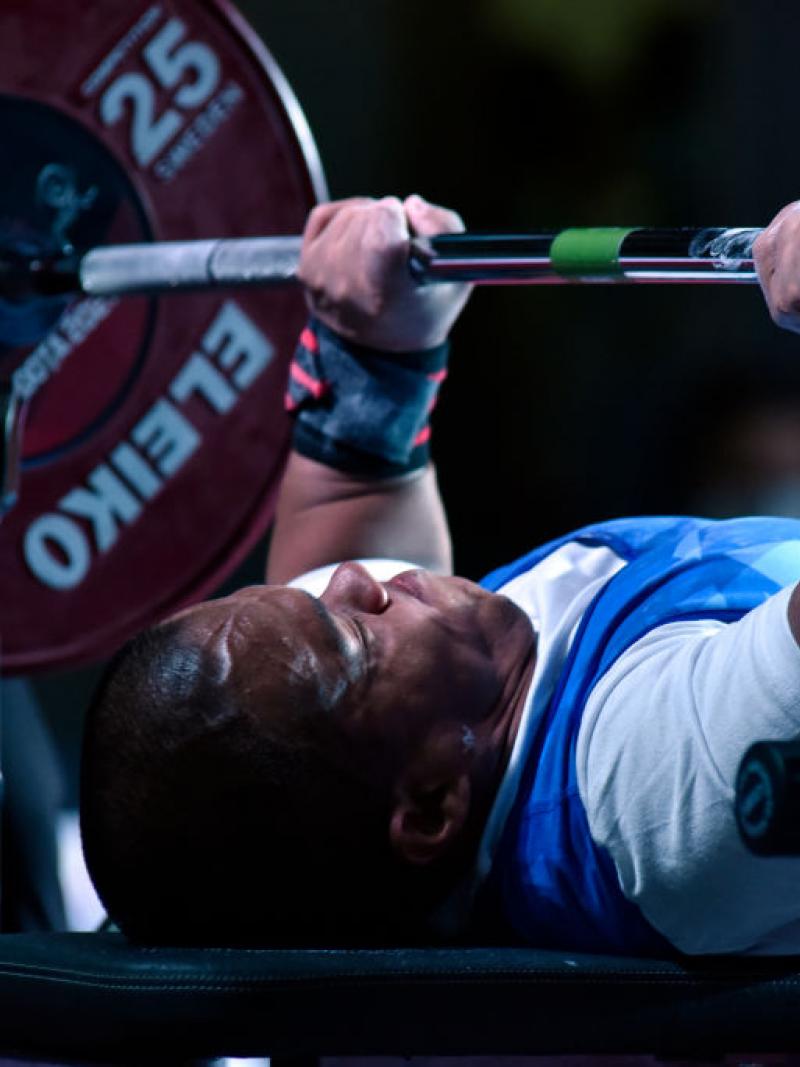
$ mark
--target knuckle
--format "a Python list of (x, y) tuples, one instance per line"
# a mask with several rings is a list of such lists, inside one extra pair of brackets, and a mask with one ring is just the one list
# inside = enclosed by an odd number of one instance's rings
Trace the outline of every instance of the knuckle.
[(772, 246), (773, 239), (768, 230), (763, 230), (756, 238), (753, 244), (752, 249), (754, 259), (761, 260), (767, 256)]
[(780, 323), (784, 324), (797, 318), (800, 307), (800, 298), (795, 287), (783, 291), (774, 297), (772, 306), (774, 310), (772, 313), (773, 319), (780, 320)]
[(342, 220), (350, 221), (359, 216), (366, 210), (369, 210), (369, 205), (358, 203), (349, 202), (344, 204), (338, 213), (338, 217)]
[(317, 204), (312, 208), (307, 217), (304, 229), (304, 232), (313, 232), (319, 229), (322, 223), (328, 216), (331, 210), (331, 205), (327, 204)]
[(373, 251), (381, 253), (385, 253), (398, 245), (400, 242), (396, 233), (389, 223), (388, 219), (379, 219), (377, 225), (371, 227), (366, 235), (366, 242)]
[(371, 217), (372, 229), (373, 234), (384, 239), (397, 233), (400, 214), (392, 205), (381, 202), (373, 206)]
[(297, 276), (299, 281), (308, 288), (313, 287), (314, 277), (314, 271), (313, 264), (310, 259), (307, 249), (305, 247), (301, 250), (301, 254), (297, 270)]

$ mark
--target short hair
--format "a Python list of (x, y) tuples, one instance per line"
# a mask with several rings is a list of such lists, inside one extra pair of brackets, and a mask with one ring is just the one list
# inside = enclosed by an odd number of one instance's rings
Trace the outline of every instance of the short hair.
[(406, 882), (417, 873), (404, 870), (389, 845), (390, 783), (376, 784), (358, 772), (342, 728), (314, 706), (263, 707), (263, 694), (220, 679), (218, 660), (206, 648), (193, 642), (187, 627), (176, 619), (141, 633), (114, 658), (100, 684), (87, 717), (81, 777), (81, 827), (87, 866), (109, 915), (132, 939), (151, 943), (285, 945), (371, 943), (408, 940), (428, 906)]

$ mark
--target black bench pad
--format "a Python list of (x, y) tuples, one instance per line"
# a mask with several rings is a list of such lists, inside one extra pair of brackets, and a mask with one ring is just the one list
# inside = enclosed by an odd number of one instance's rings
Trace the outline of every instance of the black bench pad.
[(104, 1060), (274, 1055), (654, 1053), (665, 1056), (711, 1057), (729, 1052), (800, 1052), (800, 959), (760, 962), (745, 960), (653, 961), (509, 948), (338, 950), (137, 949), (115, 934), (24, 934), (0, 936), (0, 1052)]

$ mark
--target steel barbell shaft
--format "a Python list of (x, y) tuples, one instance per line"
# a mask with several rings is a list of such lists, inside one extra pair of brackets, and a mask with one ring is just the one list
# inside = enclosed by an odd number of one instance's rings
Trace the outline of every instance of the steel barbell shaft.
[[(755, 283), (751, 244), (761, 231), (756, 228), (679, 228), (667, 229), (577, 228), (529, 234), (457, 234), (415, 239), (411, 242), (410, 269), (419, 282), (472, 281), (481, 284), (540, 284), (621, 282), (626, 283)], [(0, 256), (0, 294), (24, 300), (25, 295), (74, 292), (103, 296), (287, 284), (296, 279), (301, 243), (299, 235), (161, 242), (100, 247), (61, 260), (21, 262), (19, 256)]]
[(630, 228), (578, 228), (524, 235), (456, 234), (412, 241), (411, 269), (423, 281), (467, 280), (485, 284), (542, 284), (622, 282), (627, 283), (684, 283), (757, 282), (751, 250), (760, 228)]

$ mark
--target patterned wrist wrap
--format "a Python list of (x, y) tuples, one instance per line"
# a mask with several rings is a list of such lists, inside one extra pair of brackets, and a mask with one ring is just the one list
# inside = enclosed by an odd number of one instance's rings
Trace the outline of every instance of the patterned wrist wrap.
[(348, 342), (320, 323), (312, 320), (302, 333), (292, 364), (285, 404), (287, 411), (295, 416), (294, 447), (300, 454), (352, 474), (381, 477), (403, 474), (427, 465), (429, 458), (430, 427), (428, 417), (435, 404), (440, 383), (446, 378), (447, 342), (435, 348), (411, 353), (385, 353)]

